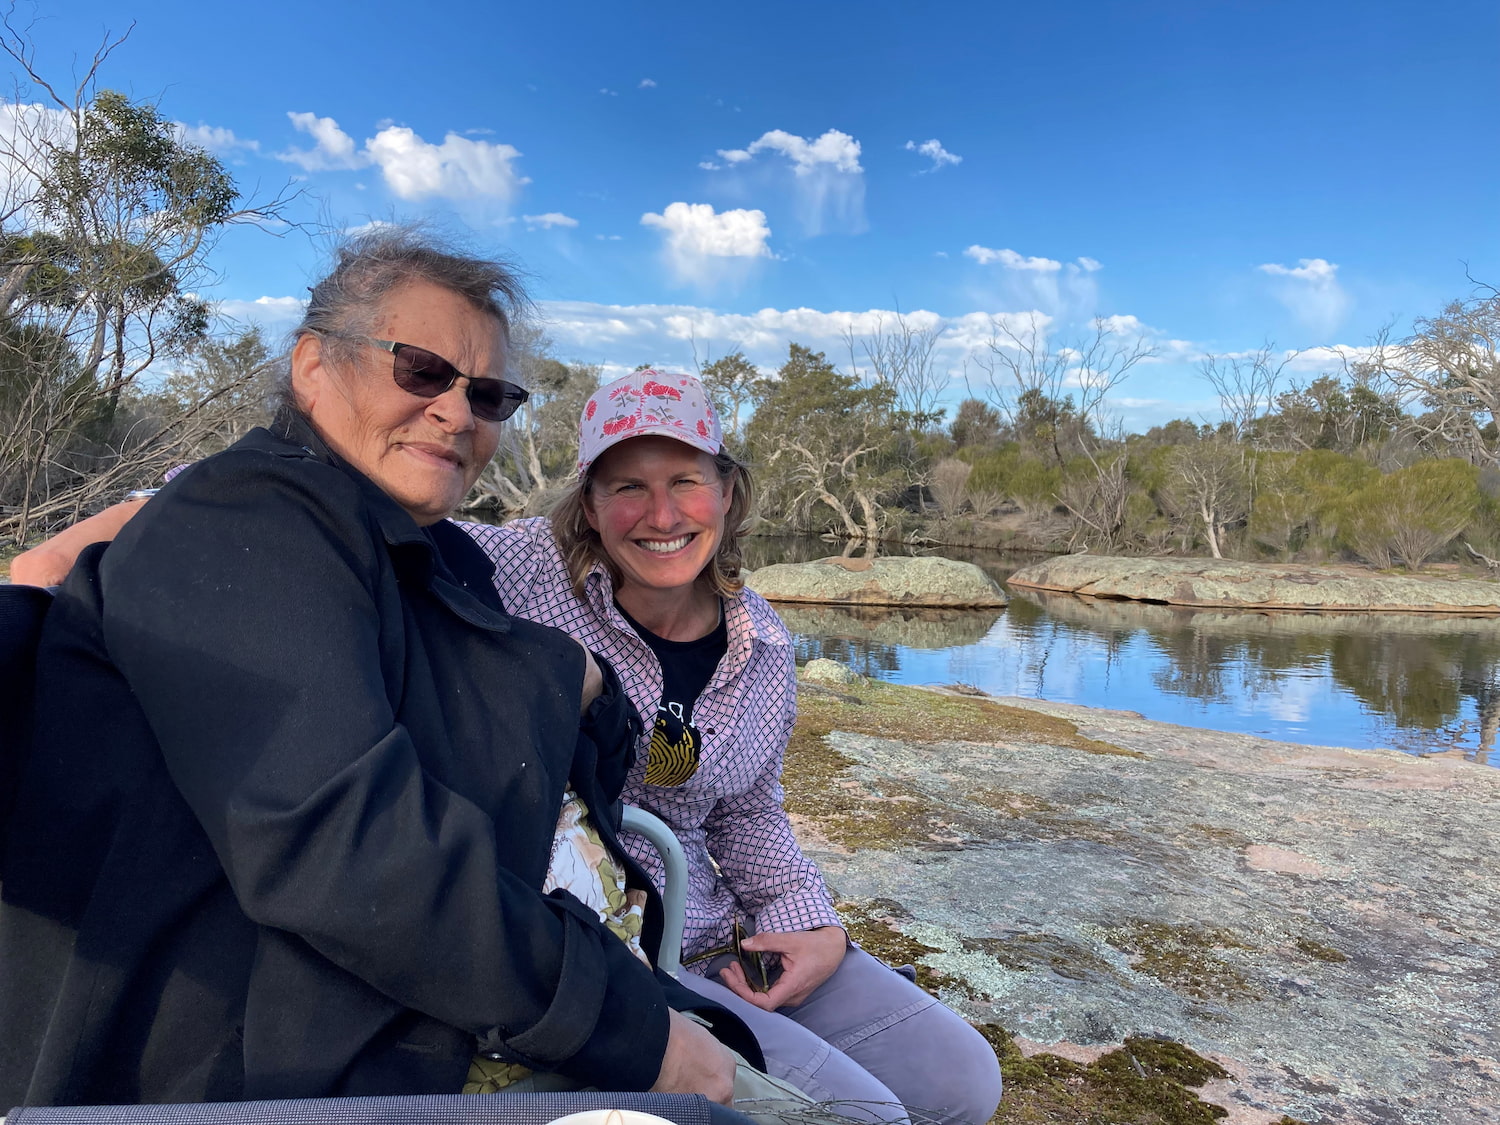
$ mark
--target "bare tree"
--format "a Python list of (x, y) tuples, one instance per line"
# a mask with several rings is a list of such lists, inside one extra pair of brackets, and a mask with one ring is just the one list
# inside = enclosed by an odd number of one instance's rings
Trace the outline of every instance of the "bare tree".
[(857, 336), (850, 327), (844, 331), (844, 340), (850, 354), (851, 370), (858, 371), (860, 352), (877, 380), (890, 389), (896, 410), (905, 416), (914, 431), (922, 432), (939, 423), (944, 412), (937, 404), (949, 380), (947, 374), (937, 369), (933, 351), (944, 330), (940, 322), (919, 326), (898, 310), (888, 326), (884, 314), (877, 315), (874, 330), (867, 336)]
[(1122, 439), (1120, 427), (1107, 416), (1107, 398), (1136, 365), (1156, 355), (1155, 347), (1117, 321), (1099, 317), (1091, 321), (1088, 330), (1066, 342), (1051, 343), (1044, 323), (1032, 312), (1020, 328), (1003, 317), (994, 317), (986, 356), (975, 361), (987, 377), (982, 390), (986, 398), (1000, 411), (1019, 438), (1030, 434), (1048, 444), (1059, 469), (1070, 457), (1081, 454), (1089, 463), (1089, 474), (1065, 479), (1055, 498), (1068, 512), (1073, 543), (1114, 547), (1120, 540), (1127, 519), (1129, 498), (1133, 489), (1123, 452), (1110, 449)]
[(587, 399), (599, 385), (599, 367), (591, 365), (564, 364), (551, 355), (552, 343), (534, 321), (513, 325), (510, 364), (512, 375), (531, 392), (529, 399), (504, 427), (498, 455), (487, 465), (463, 506), (468, 509), (495, 508), (507, 514), (521, 513), (535, 507), (575, 470), (578, 418)]
[(937, 463), (930, 472), (928, 486), (944, 518), (950, 518), (958, 513), (968, 496), (967, 483), (973, 471), (973, 465), (954, 458), (945, 458)]
[(1195, 518), (1202, 526), (1213, 558), (1223, 558), (1222, 548), (1226, 527), (1246, 519), (1250, 506), (1250, 480), (1243, 447), (1224, 440), (1211, 439), (1203, 442), (1178, 446), (1173, 452), (1171, 462), (1173, 478), (1163, 493), (1169, 506), (1181, 517)]
[(1268, 341), (1260, 349), (1245, 355), (1207, 355), (1200, 362), (1198, 374), (1211, 385), (1218, 396), (1225, 419), (1232, 425), (1235, 439), (1262, 448), (1263, 438), (1259, 422), (1275, 405), (1284, 370), (1297, 353), (1291, 352), (1278, 355), (1272, 343)]
[[(1156, 349), (1141, 336), (1129, 333), (1113, 320), (1096, 317), (1083, 334), (1053, 344), (1043, 323), (1033, 311), (1020, 328), (1004, 317), (991, 317), (992, 331), (985, 354), (974, 361), (985, 374), (980, 392), (1014, 428), (1025, 402), (1047, 402), (1059, 405), (1072, 401), (1071, 414), (1076, 419), (1075, 438), (1084, 454), (1099, 447), (1098, 432), (1107, 427), (1106, 399), (1138, 363), (1156, 356)], [(1062, 462), (1061, 434), (1054, 434), (1055, 453)]]
[(1500, 325), (1500, 292), (1484, 285), (1481, 295), (1466, 301), (1452, 301), (1438, 316), (1416, 320), (1413, 335), (1393, 346), (1380, 339), (1362, 368), (1367, 373), (1385, 376), (1409, 398), (1421, 403), (1428, 411), (1412, 423), (1425, 438), (1479, 465), (1500, 466)]

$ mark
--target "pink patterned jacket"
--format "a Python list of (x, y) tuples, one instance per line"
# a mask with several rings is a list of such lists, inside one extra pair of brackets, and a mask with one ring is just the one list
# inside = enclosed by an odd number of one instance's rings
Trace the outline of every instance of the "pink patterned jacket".
[[(657, 658), (614, 607), (610, 576), (598, 565), (586, 578), (584, 599), (575, 596), (547, 518), (515, 520), (501, 527), (459, 523), (497, 563), (496, 586), (509, 613), (566, 631), (610, 661), (647, 725), (623, 799), (656, 814), (673, 828), (685, 849), (689, 874), (683, 958), (728, 944), (735, 915), (748, 916), (759, 930), (789, 932), (840, 923), (820, 872), (798, 847), (782, 804), (781, 766), (796, 712), (795, 667), (789, 632), (769, 604), (749, 589), (726, 602), (728, 651), (692, 712), (702, 737), (701, 765), (682, 787), (655, 787), (644, 782), (651, 722), (661, 698), (662, 676)], [(627, 833), (621, 841), (660, 886), (663, 871), (653, 848)]]

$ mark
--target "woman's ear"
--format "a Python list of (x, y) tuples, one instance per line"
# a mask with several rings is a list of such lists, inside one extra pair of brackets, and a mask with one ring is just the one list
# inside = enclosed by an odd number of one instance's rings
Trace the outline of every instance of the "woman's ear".
[(589, 526), (597, 535), (598, 532), (598, 520), (594, 505), (594, 500), (591, 488), (588, 481), (581, 483), (580, 507)]
[(329, 372), (323, 361), (322, 341), (316, 334), (308, 332), (299, 336), (291, 352), (291, 380), (294, 402), (303, 413), (310, 414), (319, 398), (326, 392)]

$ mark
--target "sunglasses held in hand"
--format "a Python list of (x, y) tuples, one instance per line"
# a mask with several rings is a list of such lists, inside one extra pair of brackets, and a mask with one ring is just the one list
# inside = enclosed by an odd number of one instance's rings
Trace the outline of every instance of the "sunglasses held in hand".
[(770, 972), (767, 966), (765, 954), (743, 948), (743, 942), (748, 935), (742, 922), (736, 918), (733, 933), (733, 951), (740, 965), (746, 980), (753, 991), (760, 993), (768, 992), (771, 986)]
[(529, 392), (517, 385), (501, 379), (471, 376), (461, 372), (444, 358), (426, 349), (405, 343), (361, 336), (355, 338), (391, 353), (394, 359), (393, 375), (395, 383), (403, 390), (422, 398), (435, 398), (443, 394), (460, 378), (468, 380), (467, 395), (471, 411), (476, 418), (498, 422), (509, 418), (529, 397)]
[(750, 935), (742, 921), (735, 919), (730, 944), (712, 949), (683, 960), (685, 965), (710, 960), (732, 954), (740, 967), (748, 984), (753, 991), (763, 993), (770, 990), (773, 973), (768, 966), (767, 955), (744, 947), (743, 943)]

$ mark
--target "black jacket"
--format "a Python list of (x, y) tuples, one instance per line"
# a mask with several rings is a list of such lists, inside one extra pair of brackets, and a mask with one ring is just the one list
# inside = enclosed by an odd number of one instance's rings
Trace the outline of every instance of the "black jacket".
[[(570, 894), (540, 894), (565, 785), (571, 782), (618, 855), (612, 813), (629, 761), (633, 709), (615, 688), (579, 723), (583, 651), (563, 633), (505, 615), (492, 589), (492, 565), (462, 532), (445, 522), (423, 529), (372, 483), (333, 456), (299, 417), (285, 417), (168, 484), (109, 548), (91, 548), (62, 588), (48, 618), (38, 665), (38, 730), (23, 769), (0, 892), (0, 1105), (202, 1101), (351, 1094), (457, 1092), (476, 1048), (609, 1089), (648, 1089), (665, 1053), (669, 1005), (702, 1007), (690, 992), (645, 967)], [(737, 1021), (718, 1016), (733, 1046), (757, 1055)], [(660, 908), (653, 891), (645, 944), (660, 940)], [(651, 886), (630, 864), (631, 885)]]

